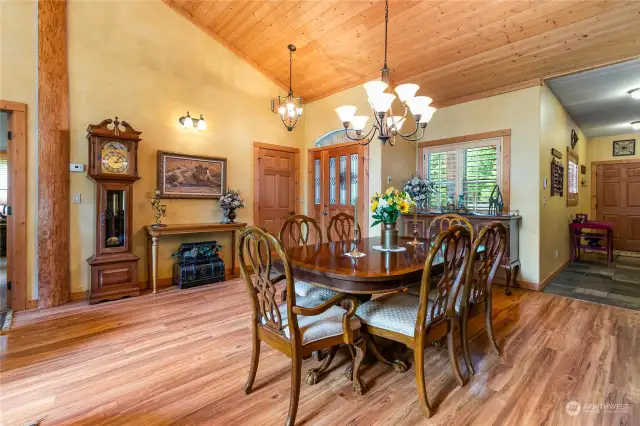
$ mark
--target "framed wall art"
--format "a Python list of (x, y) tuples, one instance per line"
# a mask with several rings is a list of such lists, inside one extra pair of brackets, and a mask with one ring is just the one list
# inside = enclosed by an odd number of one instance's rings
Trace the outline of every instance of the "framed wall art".
[(613, 156), (630, 156), (635, 155), (635, 139), (630, 139), (628, 140), (621, 140), (613, 141)]
[(219, 199), (226, 188), (227, 164), (226, 158), (184, 154), (162, 151), (158, 151), (157, 163), (157, 188), (159, 189), (161, 198)]

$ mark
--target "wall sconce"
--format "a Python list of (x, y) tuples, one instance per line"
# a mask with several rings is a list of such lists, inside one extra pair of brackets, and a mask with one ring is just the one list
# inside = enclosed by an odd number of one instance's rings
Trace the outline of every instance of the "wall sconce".
[(201, 114), (199, 119), (195, 118), (195, 119), (191, 117), (188, 110), (186, 116), (180, 117), (179, 122), (183, 128), (191, 128), (193, 127), (200, 131), (203, 131), (207, 129), (207, 126), (202, 114)]

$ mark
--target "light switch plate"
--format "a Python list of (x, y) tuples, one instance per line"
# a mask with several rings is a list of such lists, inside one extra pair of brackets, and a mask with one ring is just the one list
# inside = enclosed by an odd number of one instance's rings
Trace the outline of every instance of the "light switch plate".
[(73, 194), (73, 198), (72, 200), (73, 204), (80, 204), (81, 202), (81, 193), (75, 193), (77, 194)]
[(70, 164), (70, 171), (73, 172), (83, 172), (84, 170), (84, 164), (77, 164), (74, 163)]

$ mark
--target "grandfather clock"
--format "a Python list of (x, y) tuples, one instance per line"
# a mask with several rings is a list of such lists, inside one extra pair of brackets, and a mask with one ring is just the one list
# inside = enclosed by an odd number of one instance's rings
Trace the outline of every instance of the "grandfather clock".
[(139, 257), (132, 253), (132, 245), (131, 241), (133, 217), (132, 207), (133, 185), (138, 179), (137, 149), (141, 134), (124, 121), (120, 122), (116, 116), (115, 120), (109, 119), (103, 120), (99, 125), (88, 125), (89, 157), (88, 177), (94, 181), (96, 186), (96, 242), (95, 255), (86, 260), (91, 267), (91, 282), (90, 303), (139, 295), (142, 289), (138, 283), (138, 265)]

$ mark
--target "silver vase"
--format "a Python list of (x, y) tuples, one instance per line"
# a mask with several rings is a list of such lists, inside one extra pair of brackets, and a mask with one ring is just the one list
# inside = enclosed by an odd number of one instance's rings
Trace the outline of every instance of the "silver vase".
[(396, 223), (386, 224), (388, 223), (382, 223), (382, 247), (385, 249), (398, 249), (398, 231)]

